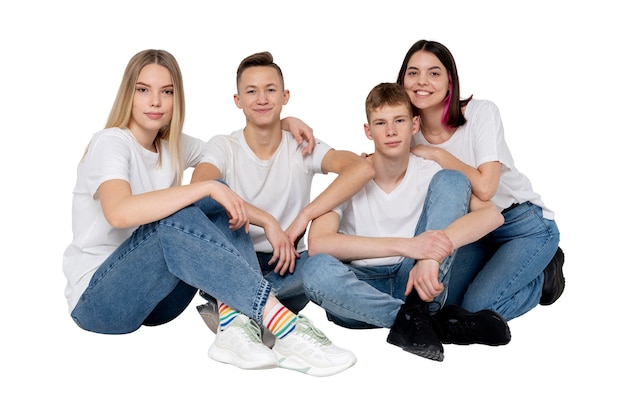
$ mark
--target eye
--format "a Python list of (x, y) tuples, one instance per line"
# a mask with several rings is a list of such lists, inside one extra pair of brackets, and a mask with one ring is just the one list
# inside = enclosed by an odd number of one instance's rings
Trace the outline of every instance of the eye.
[(407, 73), (407, 75), (412, 76), (414, 76), (418, 73), (414, 70), (409, 70)]
[(166, 89), (162, 92), (166, 95), (174, 95), (174, 89)]
[(384, 126), (385, 124), (385, 122), (383, 121), (377, 121), (373, 124), (375, 124), (375, 126)]
[(136, 87), (136, 91), (138, 92), (142, 92), (142, 93), (147, 91), (147, 88), (145, 87)]

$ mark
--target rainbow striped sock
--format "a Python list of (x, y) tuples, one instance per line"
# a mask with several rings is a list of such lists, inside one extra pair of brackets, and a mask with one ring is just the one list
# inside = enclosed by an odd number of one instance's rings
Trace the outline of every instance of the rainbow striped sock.
[(222, 302), (218, 301), (219, 320), (219, 324), (220, 330), (224, 330), (237, 316), (240, 312), (230, 307)]
[(295, 327), (296, 315), (281, 304), (279, 302), (266, 316), (263, 320), (263, 325), (268, 329), (278, 338), (281, 339), (288, 335)]

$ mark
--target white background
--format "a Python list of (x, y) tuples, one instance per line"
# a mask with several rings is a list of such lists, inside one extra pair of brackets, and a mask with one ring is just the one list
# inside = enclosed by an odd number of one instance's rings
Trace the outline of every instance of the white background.
[[(622, 301), (624, 297), (623, 234), (624, 18), (614, 1), (336, 1), (108, 1), (55, 1), (5, 2), (0, 6), (2, 151), (0, 155), (2, 248), (0, 376), (0, 414), (7, 416), (59, 415), (74, 416), (302, 415), (566, 415), (623, 416), (624, 370)], [(70, 319), (63, 294), (62, 253), (71, 239), (70, 208), (76, 165), (92, 133), (103, 128), (128, 59), (139, 50), (159, 47), (175, 54), (183, 71), (187, 98), (186, 133), (205, 139), (243, 127), (243, 116), (233, 103), (236, 66), (244, 56), (268, 49), (282, 68), (292, 98), (282, 114), (300, 117), (313, 127), (317, 137), (336, 147), (360, 152), (372, 150), (363, 132), (365, 96), (376, 83), (394, 80), (407, 48), (422, 37), (445, 43), (456, 57), (463, 95), (492, 100), (499, 106), (515, 162), (556, 215), (565, 254), (566, 291), (556, 305), (538, 308), (511, 322), (512, 342), (505, 347), (446, 346), (443, 364), (416, 357), (386, 343), (387, 330), (350, 331), (328, 323), (318, 306), (310, 305), (303, 311), (338, 344), (354, 351), (358, 358), (356, 366), (334, 377), (316, 378), (285, 370), (245, 371), (209, 360), (206, 352), (213, 338), (192, 305), (173, 323), (121, 336), (96, 335), (80, 330)], [(317, 180), (316, 193), (325, 181)]]

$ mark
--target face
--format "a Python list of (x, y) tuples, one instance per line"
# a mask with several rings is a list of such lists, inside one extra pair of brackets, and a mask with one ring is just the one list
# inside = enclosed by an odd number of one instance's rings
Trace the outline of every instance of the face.
[(238, 87), (238, 94), (235, 95), (235, 103), (245, 114), (247, 122), (260, 126), (266, 126), (271, 124), (280, 122), (280, 116), (283, 105), (287, 104), (289, 97), (289, 91), (284, 89), (281, 79), (276, 69), (269, 67), (261, 66), (259, 67), (252, 67), (244, 70), (241, 76)]
[(412, 117), (409, 109), (404, 105), (397, 105), (393, 106), (384, 106), (371, 112), (369, 124), (365, 124), (365, 132), (368, 137), (374, 141), (376, 153), (384, 154), (389, 156), (399, 154), (404, 155), (410, 153), (410, 148), (412, 136), (418, 131), (418, 121), (417, 117)]
[(449, 87), (448, 72), (442, 63), (433, 53), (421, 50), (413, 54), (408, 63), (407, 69), (404, 78), (404, 86), (408, 93), (414, 106), (421, 110), (442, 106)]
[(165, 126), (171, 121), (174, 102), (174, 89), (169, 70), (163, 66), (156, 64), (149, 64), (142, 69), (137, 80), (133, 97), (133, 101), (131, 119), (129, 123), (129, 128), (137, 138), (154, 138), (160, 129)]

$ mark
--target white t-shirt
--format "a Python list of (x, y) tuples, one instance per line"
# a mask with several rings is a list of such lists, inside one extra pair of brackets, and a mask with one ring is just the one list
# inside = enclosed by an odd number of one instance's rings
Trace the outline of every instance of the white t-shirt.
[[(72, 214), (73, 240), (63, 254), (63, 269), (67, 279), (65, 292), (70, 311), (75, 307), (81, 295), (87, 287), (94, 272), (111, 253), (132, 234), (136, 227), (121, 229), (112, 227), (105, 218), (96, 192), (103, 182), (114, 179), (120, 179), (128, 182), (134, 195), (175, 186), (175, 173), (172, 168), (168, 141), (161, 141), (161, 166), (159, 167), (158, 154), (147, 150), (139, 144), (128, 129), (110, 128), (96, 133), (90, 142), (87, 153), (78, 165), (77, 180), (73, 193)], [(183, 134), (182, 141), (182, 153), (184, 168), (194, 166), (200, 161), (204, 147), (204, 142)]]
[[(322, 173), (321, 165), (325, 154), (332, 148), (318, 139), (311, 155), (302, 156), (302, 145), (298, 145), (291, 133), (283, 130), (281, 144), (269, 160), (260, 160), (246, 143), (242, 129), (228, 135), (219, 135), (212, 138), (207, 142), (202, 162), (208, 162), (220, 170), (222, 179), (238, 194), (249, 203), (271, 214), (279, 223), (284, 230), (288, 227), (302, 209), (309, 204), (313, 177), (316, 173)], [(265, 235), (263, 228), (251, 224), (250, 233), (256, 252), (271, 253), (273, 250)], [(304, 239), (300, 239), (297, 249), (298, 253), (305, 250)]]
[(515, 203), (522, 203), (529, 201), (543, 209), (543, 216), (547, 219), (554, 219), (554, 213), (545, 206), (539, 195), (533, 191), (532, 186), (528, 178), (515, 167), (512, 155), (505, 141), (503, 126), (498, 108), (494, 103), (489, 101), (472, 99), (467, 105), (464, 115), (467, 120), (465, 124), (457, 129), (450, 139), (441, 144), (434, 145), (427, 142), (421, 131), (414, 135), (412, 145), (423, 144), (439, 147), (446, 150), (465, 163), (476, 168), (485, 162), (499, 161), (502, 165), (499, 186), (492, 200), (499, 210), (503, 210)]
[[(339, 233), (370, 237), (399, 237), (410, 238), (414, 236), (416, 227), (422, 212), (429, 185), (433, 177), (442, 168), (435, 162), (411, 154), (405, 176), (401, 182), (389, 195), (377, 185), (374, 180), (370, 180), (367, 184), (348, 201), (334, 209), (340, 217)], [(397, 257), (374, 258), (351, 261), (353, 265), (366, 266), (391, 265), (401, 262), (403, 257)]]

